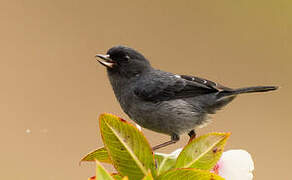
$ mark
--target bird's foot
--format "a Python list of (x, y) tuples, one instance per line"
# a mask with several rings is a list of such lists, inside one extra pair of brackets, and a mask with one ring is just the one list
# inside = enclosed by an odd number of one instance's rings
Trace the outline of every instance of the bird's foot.
[(194, 139), (196, 138), (196, 134), (195, 130), (191, 130), (188, 134), (190, 138), (188, 143), (189, 143)]

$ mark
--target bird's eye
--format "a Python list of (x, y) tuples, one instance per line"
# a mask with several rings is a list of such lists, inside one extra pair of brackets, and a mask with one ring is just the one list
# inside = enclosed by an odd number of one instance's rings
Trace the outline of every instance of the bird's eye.
[(118, 62), (128, 62), (130, 60), (130, 56), (126, 54), (122, 53), (117, 53), (115, 54), (110, 54), (110, 58)]

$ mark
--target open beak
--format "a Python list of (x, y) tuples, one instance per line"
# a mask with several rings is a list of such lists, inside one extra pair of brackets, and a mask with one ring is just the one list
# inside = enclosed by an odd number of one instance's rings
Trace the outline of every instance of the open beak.
[(94, 57), (99, 58), (101, 59), (97, 59), (99, 63), (107, 67), (112, 68), (114, 68), (112, 67), (116, 64), (115, 63), (109, 56), (109, 55), (96, 54), (96, 56)]

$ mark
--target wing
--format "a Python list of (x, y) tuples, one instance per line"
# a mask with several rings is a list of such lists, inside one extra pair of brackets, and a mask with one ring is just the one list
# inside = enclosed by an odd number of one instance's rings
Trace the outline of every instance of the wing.
[(189, 81), (196, 82), (200, 84), (203, 84), (211, 88), (217, 89), (219, 91), (232, 91), (232, 88), (229, 88), (220, 84), (209, 80), (194, 76), (185, 75), (181, 75), (181, 79), (182, 78)]
[(162, 101), (173, 100), (171, 99), (186, 98), (193, 97), (205, 94), (218, 92), (221, 91), (220, 87), (214, 82), (192, 76), (188, 76), (184, 75), (181, 76), (161, 71), (157, 71), (150, 73), (139, 80), (134, 90), (135, 95), (136, 95), (144, 100), (149, 101), (157, 102)]

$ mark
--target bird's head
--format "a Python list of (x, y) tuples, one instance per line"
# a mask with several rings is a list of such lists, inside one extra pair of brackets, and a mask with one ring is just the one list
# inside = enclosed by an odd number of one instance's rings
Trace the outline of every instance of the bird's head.
[(107, 51), (106, 55), (98, 54), (96, 56), (99, 63), (105, 66), (110, 74), (114, 74), (118, 73), (122, 76), (131, 77), (144, 72), (152, 68), (148, 60), (141, 54), (135, 50), (128, 47), (122, 46), (114, 46)]

